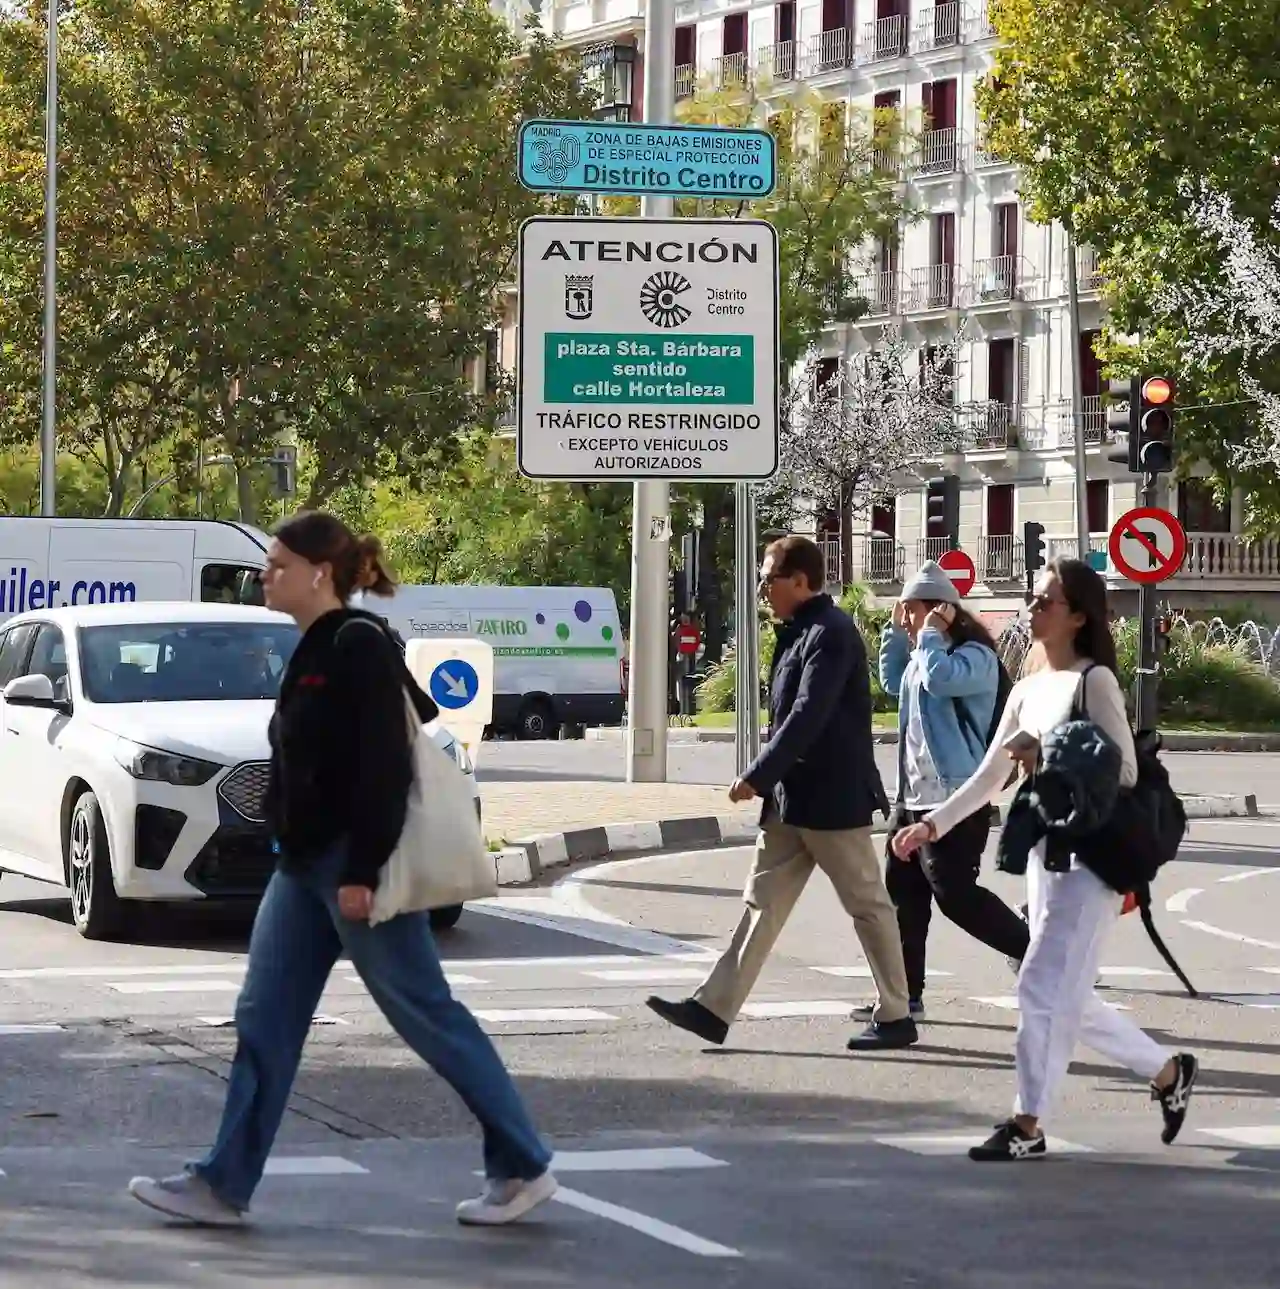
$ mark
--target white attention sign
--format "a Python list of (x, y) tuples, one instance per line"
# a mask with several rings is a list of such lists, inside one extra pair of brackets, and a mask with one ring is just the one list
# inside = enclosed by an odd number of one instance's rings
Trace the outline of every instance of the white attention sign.
[(769, 222), (744, 220), (535, 217), (523, 223), (520, 234), (517, 429), (519, 469), (531, 478), (574, 480), (668, 479), (730, 481), (768, 478), (778, 465), (778, 247), (776, 231)]

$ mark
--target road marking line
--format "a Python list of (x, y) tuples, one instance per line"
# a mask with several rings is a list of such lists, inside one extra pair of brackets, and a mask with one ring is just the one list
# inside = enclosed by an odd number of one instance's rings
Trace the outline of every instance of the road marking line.
[(670, 1147), (556, 1152), (550, 1168), (557, 1174), (572, 1172), (608, 1172), (655, 1171), (677, 1169), (701, 1169), (727, 1167), (728, 1162), (704, 1154), (690, 1147)]
[(1144, 967), (1101, 967), (1099, 973), (1103, 976), (1136, 977), (1168, 977), (1173, 975), (1171, 971)]
[[(212, 1017), (196, 1017), (197, 1021), (202, 1025), (208, 1027), (223, 1028), (232, 1026), (235, 1022), (234, 1016), (214, 1016)], [(336, 1025), (347, 1025), (351, 1023), (344, 1018), (331, 1016), (324, 1014), (316, 1014), (312, 1020), (312, 1024), (321, 1026)]]
[[(934, 1135), (911, 1135), (895, 1137), (878, 1137), (874, 1139), (880, 1145), (928, 1156), (940, 1156), (966, 1153), (970, 1147), (983, 1144), (987, 1140), (986, 1136), (962, 1134), (938, 1134)], [(1095, 1153), (1092, 1148), (1051, 1136), (1046, 1136), (1046, 1150), (1056, 1153)]]
[(569, 1188), (560, 1187), (553, 1198), (559, 1202), (587, 1213), (613, 1221), (635, 1231), (698, 1256), (711, 1257), (738, 1258), (743, 1256), (739, 1250), (707, 1240), (684, 1229), (621, 1206), (603, 1201)]
[(1280, 1123), (1271, 1125), (1251, 1126), (1235, 1128), (1197, 1128), (1199, 1133), (1241, 1145), (1269, 1148), (1280, 1147)]
[(1187, 888), (1174, 893), (1166, 901), (1165, 908), (1167, 912), (1178, 913), (1186, 913), (1190, 900), (1204, 892), (1202, 888)]
[(1217, 879), (1219, 883), (1234, 883), (1249, 880), (1256, 877), (1273, 873), (1280, 872), (1278, 868), (1260, 868), (1230, 875)]
[(1275, 1010), (1280, 1009), (1280, 993), (1258, 994), (1214, 993), (1207, 996), (1213, 999), (1243, 1007), (1258, 1009)]
[(0, 1036), (10, 1036), (29, 1035), (60, 1032), (65, 1032), (65, 1028), (57, 1024), (29, 1024), (16, 1023), (12, 1024), (0, 1024)]
[(1189, 928), (1196, 929), (1208, 934), (1235, 942), (1265, 949), (1280, 951), (1280, 943), (1258, 939), (1217, 927), (1210, 924), (1192, 920), (1184, 920), (1181, 924)]
[[(843, 978), (872, 978), (871, 968), (865, 965), (854, 966), (816, 966), (809, 969), (825, 975)], [(929, 967), (928, 972), (929, 977), (949, 978), (954, 974)]]
[(473, 1015), (480, 1020), (495, 1022), (536, 1022), (559, 1021), (600, 1020), (614, 1021), (618, 1019), (615, 1015), (587, 1007), (510, 1009), (473, 1009)]
[(220, 991), (238, 992), (242, 986), (236, 982), (221, 980), (202, 980), (189, 979), (179, 980), (109, 982), (106, 987), (118, 993), (130, 995), (162, 993)]
[[(474, 986), (484, 986), (490, 983), (487, 979), (465, 974), (454, 974), (446, 972), (445, 977), (447, 983), (451, 986), (469, 987)], [(340, 980), (353, 984), (363, 984), (361, 977), (356, 974), (349, 974), (340, 976)]]
[(167, 966), (113, 966), (74, 968), (70, 967), (49, 967), (0, 970), (0, 979), (13, 980), (48, 978), (53, 979), (107, 979), (132, 976), (164, 976), (197, 975), (222, 972), (232, 972), (243, 973), (247, 967), (243, 961), (238, 963), (178, 964)]
[(661, 954), (649, 953), (635, 954), (617, 953), (602, 955), (584, 955), (537, 957), (519, 957), (476, 959), (448, 959), (444, 964), (447, 971), (451, 966), (469, 969), (504, 968), (590, 967), (598, 966), (613, 967), (655, 965), (666, 963), (701, 962), (715, 956), (702, 951)]
[(333, 1176), (367, 1174), (369, 1170), (345, 1158), (333, 1156), (311, 1157), (273, 1157), (268, 1159), (265, 1169), (266, 1175), (281, 1176)]
[[(586, 904), (579, 908), (574, 901), (575, 886), (565, 887), (568, 894), (547, 899), (519, 901), (482, 902), (471, 906), (478, 913), (587, 939), (637, 953), (649, 952), (660, 954), (696, 951), (697, 945), (636, 927), (617, 919), (607, 918)], [(702, 956), (709, 959), (716, 956), (709, 950), (704, 950)], [(559, 882), (552, 890), (560, 890)]]
[(832, 1016), (849, 1016), (851, 1004), (848, 1000), (813, 1000), (809, 1001), (781, 1001), (749, 1003), (741, 1007), (740, 1014), (752, 1018), (790, 1018)]
[[(1002, 996), (972, 996), (970, 1001), (1003, 1009), (1014, 1011), (1018, 1010), (1018, 1001), (1016, 995), (1006, 995)], [(1102, 1004), (1112, 1010), (1121, 1011), (1131, 1011), (1131, 1007), (1107, 1001)]]
[(1264, 966), (1260, 967), (1255, 967), (1254, 970), (1272, 974), (1280, 974), (1280, 967), (1274, 966)]
[(621, 982), (662, 982), (699, 981), (703, 979), (706, 973), (700, 969), (672, 967), (668, 968), (655, 967), (653, 968), (635, 968), (612, 970), (596, 970), (584, 972), (587, 976), (604, 981)]

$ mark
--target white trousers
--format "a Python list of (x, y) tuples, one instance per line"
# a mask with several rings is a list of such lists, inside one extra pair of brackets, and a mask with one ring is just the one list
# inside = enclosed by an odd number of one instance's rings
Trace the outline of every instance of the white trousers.
[(1078, 1042), (1150, 1081), (1168, 1062), (1169, 1054), (1131, 1020), (1102, 1001), (1094, 991), (1106, 936), (1121, 912), (1123, 898), (1082, 865), (1065, 872), (1045, 872), (1042, 845), (1036, 847), (1028, 863), (1027, 882), (1031, 939), (1018, 979), (1019, 1018), (1016, 1047), (1017, 1096), (1014, 1113), (1044, 1118), (1049, 1114)]

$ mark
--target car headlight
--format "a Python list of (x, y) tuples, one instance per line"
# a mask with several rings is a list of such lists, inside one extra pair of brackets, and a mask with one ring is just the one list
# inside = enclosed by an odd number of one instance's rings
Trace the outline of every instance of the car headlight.
[(122, 739), (117, 744), (115, 754), (117, 762), (132, 776), (141, 780), (161, 782), (179, 786), (200, 786), (206, 783), (224, 767), (219, 764), (184, 755), (151, 748)]

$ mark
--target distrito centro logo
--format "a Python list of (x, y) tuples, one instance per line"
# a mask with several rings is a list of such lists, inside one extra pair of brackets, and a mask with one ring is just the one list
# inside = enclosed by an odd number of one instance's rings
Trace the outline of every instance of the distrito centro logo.
[(680, 296), (692, 289), (692, 284), (680, 273), (672, 271), (663, 271), (650, 276), (641, 287), (640, 306), (645, 317), (653, 324), (666, 330), (679, 326), (691, 317), (691, 310), (680, 302)]

